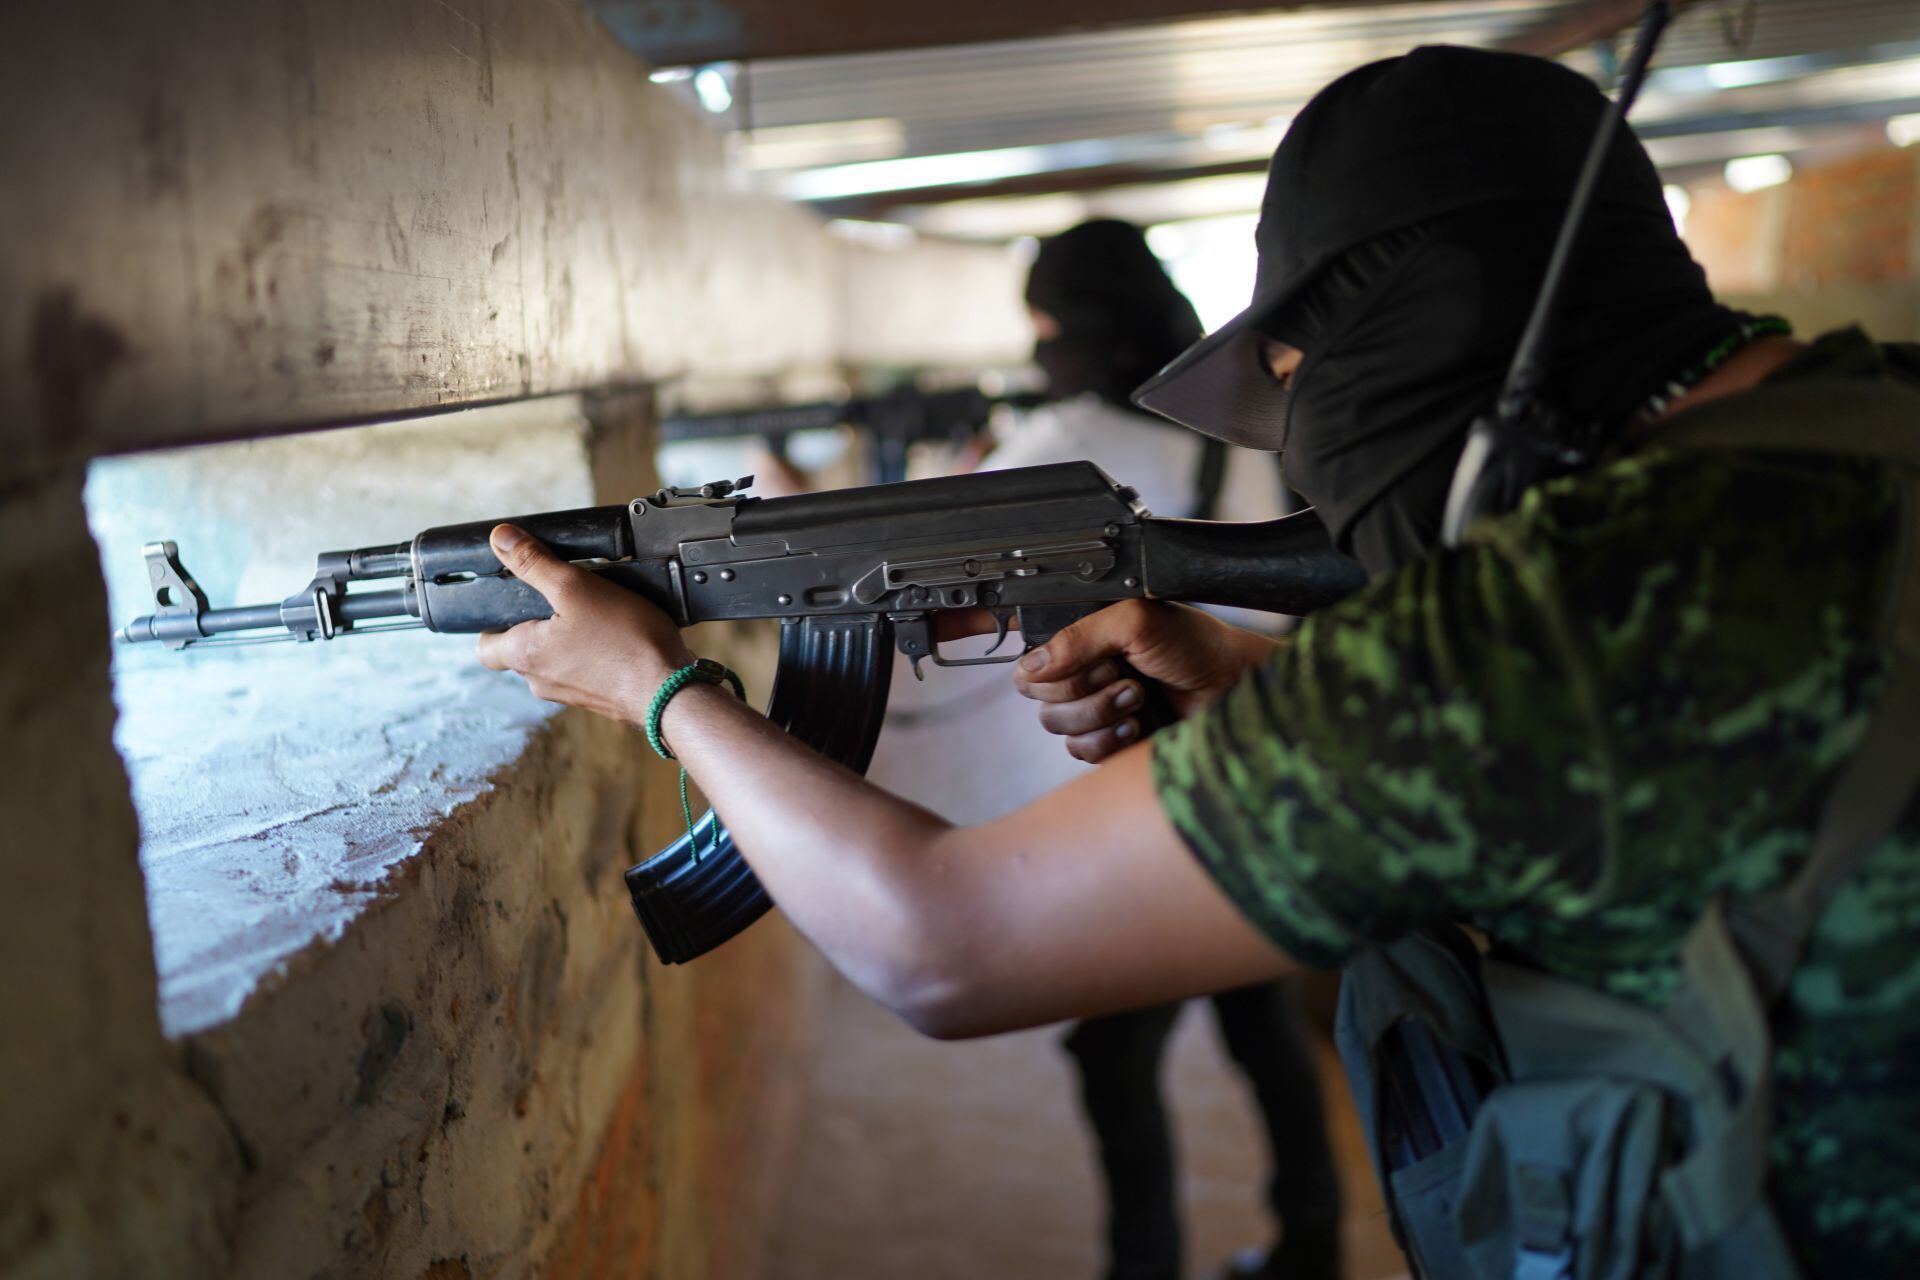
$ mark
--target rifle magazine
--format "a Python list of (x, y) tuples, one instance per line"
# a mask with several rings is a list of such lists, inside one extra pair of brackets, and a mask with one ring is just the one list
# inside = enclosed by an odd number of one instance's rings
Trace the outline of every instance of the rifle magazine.
[[(779, 662), (768, 710), (769, 719), (820, 753), (862, 774), (869, 763), (884, 717), (892, 672), (893, 626), (885, 614), (796, 618), (783, 624)], [(625, 874), (636, 914), (658, 958), (666, 964), (684, 963), (706, 953), (746, 929), (775, 904), (735, 847), (731, 834), (710, 809), (691, 831)]]

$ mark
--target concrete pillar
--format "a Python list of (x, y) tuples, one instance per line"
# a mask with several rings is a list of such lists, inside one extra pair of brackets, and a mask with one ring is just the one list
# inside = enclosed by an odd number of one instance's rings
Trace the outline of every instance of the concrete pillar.
[(78, 469), (0, 477), (0, 595), (17, 604), (16, 624), (0, 627), (0, 882), (0, 1026), (0, 1240), (0, 1275), (217, 1275), (227, 1256), (226, 1226), (236, 1210), (240, 1167), (237, 1148), (217, 1112), (179, 1069), (179, 1052), (162, 1039), (156, 1014), (155, 973), (133, 807), (114, 745), (105, 594), (82, 507)]

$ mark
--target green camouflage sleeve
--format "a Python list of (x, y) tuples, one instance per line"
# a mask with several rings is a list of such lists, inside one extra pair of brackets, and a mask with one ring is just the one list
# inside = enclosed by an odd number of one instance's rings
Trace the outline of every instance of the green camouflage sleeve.
[(1250, 919), (1301, 962), (1326, 966), (1434, 919), (1501, 909), (1522, 898), (1572, 909), (1598, 868), (1607, 810), (1607, 766), (1595, 731), (1597, 699), (1553, 606), (1551, 586), (1526, 562), (1482, 546), (1413, 566), (1309, 621), (1289, 646), (1208, 709), (1157, 736), (1153, 751), (1154, 778), (1164, 807), (1192, 850)]
[(1292, 645), (1203, 712), (1155, 737), (1154, 774), (1162, 804), (1188, 844), (1245, 913), (1297, 959), (1325, 966), (1436, 919), (1472, 918), (1539, 962), (1617, 993), (1661, 1003), (1673, 977), (1672, 950), (1712, 891), (1764, 887), (1806, 849), (1828, 778), (1862, 732), (1885, 670), (1874, 629), (1897, 527), (1899, 488), (1873, 463), (1647, 453), (1612, 465), (1602, 475), (1537, 488), (1513, 515), (1478, 527), (1484, 542), (1416, 564), (1307, 622)]
[[(1835, 776), (1860, 743), (1893, 667), (1884, 624), (1907, 499), (1903, 480), (1878, 462), (1810, 455), (1664, 453), (1649, 448), (1591, 475), (1535, 488), (1512, 515), (1480, 527), (1489, 542), (1412, 567), (1307, 623), (1294, 645), (1203, 712), (1154, 738), (1153, 771), (1162, 803), (1189, 846), (1247, 916), (1300, 961), (1328, 965), (1425, 922), (1469, 917), (1509, 953), (1602, 991), (1659, 1008), (1678, 984), (1678, 950), (1706, 901), (1770, 889), (1804, 862)], [(1774, 1018), (1774, 1201), (1810, 1275), (1909, 1275), (1920, 1243), (1920, 1096), (1915, 1064), (1920, 1062), (1920, 802), (1884, 846), (1834, 897)], [(1821, 340), (1803, 360), (1813, 376), (1903, 379), (1920, 372), (1920, 356), (1845, 334)]]

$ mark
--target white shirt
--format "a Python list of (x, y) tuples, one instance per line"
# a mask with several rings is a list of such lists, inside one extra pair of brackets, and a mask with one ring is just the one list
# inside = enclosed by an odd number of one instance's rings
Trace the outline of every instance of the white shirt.
[[(1084, 459), (1092, 461), (1120, 483), (1134, 488), (1154, 516), (1180, 518), (1193, 515), (1199, 496), (1195, 488), (1205, 441), (1199, 434), (1158, 418), (1113, 406), (1093, 394), (1042, 407), (1018, 418), (981, 465), (980, 470), (998, 470)], [(1283, 514), (1279, 474), (1274, 455), (1230, 447), (1226, 471), (1213, 518), (1227, 522), (1274, 519)]]
[[(924, 662), (925, 682), (916, 681), (904, 658), (896, 663), (887, 717), (868, 776), (880, 785), (958, 824), (988, 821), (1024, 805), (1090, 768), (1067, 755), (1063, 740), (1039, 728), (1036, 705), (1015, 693), (1009, 666), (943, 668)], [(1133, 487), (1153, 515), (1189, 517), (1199, 501), (1195, 487), (1205, 441), (1195, 433), (1086, 395), (1021, 416), (981, 464), (984, 471), (1089, 459), (1119, 483)], [(1230, 448), (1214, 519), (1240, 521), (1273, 519), (1283, 513), (1279, 474), (1272, 455)], [(979, 656), (991, 638), (941, 646), (950, 657)], [(1020, 653), (1018, 637), (1011, 637), (1000, 652)], [(1248, 614), (1247, 621), (1272, 615)]]

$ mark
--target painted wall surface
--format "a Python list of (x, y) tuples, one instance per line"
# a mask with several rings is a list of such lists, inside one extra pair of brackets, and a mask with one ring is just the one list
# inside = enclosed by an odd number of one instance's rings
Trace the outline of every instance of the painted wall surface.
[(133, 807), (113, 744), (104, 595), (82, 514), (79, 477), (70, 473), (0, 494), (0, 593), (34, 604), (35, 624), (0, 632), (0, 807), (8, 816), (0, 847), (0, 1016), (7, 1031), (0, 1038), (0, 1274), (27, 1276), (187, 1275), (222, 1249), (241, 1161), (212, 1103), (179, 1072), (179, 1053), (161, 1038)]
[(1007, 365), (1026, 360), (1033, 338), (1023, 299), (1027, 258), (1012, 248), (945, 242), (923, 238), (900, 248), (840, 243), (837, 300), (842, 316), (841, 361), (852, 366)]

